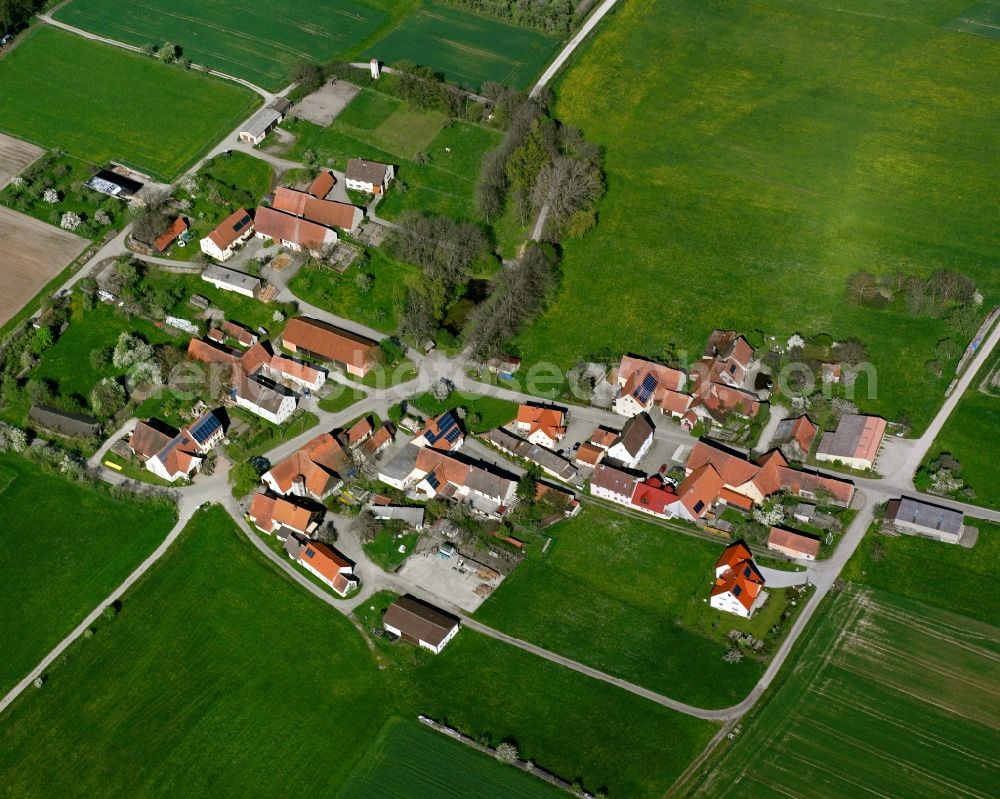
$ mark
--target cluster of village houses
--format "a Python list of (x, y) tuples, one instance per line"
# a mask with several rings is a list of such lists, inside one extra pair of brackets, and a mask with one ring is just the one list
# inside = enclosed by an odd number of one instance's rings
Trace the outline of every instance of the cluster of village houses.
[[(611, 409), (626, 420), (620, 430), (600, 426), (568, 456), (558, 446), (567, 433), (567, 409), (538, 403), (522, 404), (514, 421), (483, 435), (480, 440), (498, 451), (535, 465), (547, 476), (578, 488), (588, 482), (591, 495), (658, 518), (701, 523), (729, 507), (745, 513), (778, 493), (847, 507), (855, 493), (851, 482), (794, 467), (813, 451), (818, 429), (806, 415), (780, 421), (774, 440), (778, 446), (755, 460), (703, 439), (694, 444), (679, 482), (660, 472), (648, 474), (639, 468), (654, 440), (656, 410), (690, 432), (698, 423), (723, 424), (732, 416), (754, 419), (765, 405), (751, 384), (755, 375), (754, 348), (734, 330), (715, 330), (701, 357), (687, 372), (628, 353), (607, 378), (616, 388)], [(376, 362), (377, 342), (314, 319), (290, 318), (275, 348), (238, 323), (226, 320), (189, 344), (188, 357), (222, 369), (230, 403), (279, 425), (295, 412), (302, 396), (321, 390), (329, 373), (318, 361), (362, 379)], [(288, 556), (343, 596), (358, 586), (351, 562), (333, 548), (311, 537), (323, 519), (324, 503), (354, 472), (358, 459), (373, 459), (393, 442), (397, 429), (363, 420), (349, 430), (320, 434), (262, 476), (263, 489), (252, 496), (247, 517), (257, 527), (282, 539)], [(413, 437), (387, 461), (377, 463), (377, 478), (415, 501), (441, 499), (463, 504), (484, 518), (502, 519), (518, 505), (516, 477), (483, 460), (460, 453), (467, 436), (457, 415), (449, 411), (427, 421), (405, 416), (399, 428)], [(251, 236), (273, 241), (295, 251), (315, 251), (338, 242), (336, 229), (355, 230), (364, 216), (361, 208), (327, 199), (337, 179), (324, 170), (303, 190), (281, 187), (253, 215), (239, 208), (201, 241), (202, 252), (223, 263)], [(169, 482), (191, 477), (224, 433), (218, 418), (209, 411), (181, 432), (154, 421), (138, 423), (129, 446), (154, 474)], [(765, 601), (764, 579), (745, 543), (735, 542), (719, 558), (710, 599), (712, 607), (748, 618)], [(861, 470), (874, 468), (887, 423), (878, 417), (847, 413), (815, 446), (814, 458)], [(386, 630), (437, 652), (457, 631), (457, 620), (413, 597), (402, 597), (386, 614)], [(898, 530), (958, 541), (963, 523), (924, 503), (904, 498), (889, 508)], [(354, 158), (347, 166), (345, 187), (373, 194), (383, 193), (395, 176), (393, 166)], [(796, 559), (816, 559), (820, 548), (819, 537), (775, 526), (768, 537), (768, 548)], [(221, 289), (265, 299), (260, 279), (243, 272), (210, 264), (201, 277)], [(371, 506), (378, 519), (410, 518), (415, 508), (383, 503)], [(564, 492), (567, 516), (581, 509), (572, 490), (548, 481), (538, 490)], [(181, 218), (154, 244), (160, 252), (187, 231)], [(282, 112), (266, 108), (255, 135), (262, 139)], [(490, 370), (510, 375), (520, 366), (515, 357), (489, 364)], [(839, 364), (824, 364), (824, 381), (840, 379)]]
[[(221, 262), (228, 260), (240, 246), (252, 237), (272, 241), (297, 252), (304, 250), (314, 252), (338, 243), (337, 229), (349, 231), (357, 229), (364, 217), (363, 209), (348, 203), (327, 199), (337, 180), (331, 171), (321, 171), (304, 190), (278, 187), (268, 205), (260, 205), (252, 215), (244, 208), (237, 209), (199, 242), (202, 252)], [(350, 159), (345, 175), (345, 187), (349, 189), (376, 195), (385, 191), (394, 178), (394, 166), (360, 159)]]

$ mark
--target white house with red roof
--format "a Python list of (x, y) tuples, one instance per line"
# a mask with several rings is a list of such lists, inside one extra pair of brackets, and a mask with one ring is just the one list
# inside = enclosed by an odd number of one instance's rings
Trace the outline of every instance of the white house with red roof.
[(343, 597), (358, 586), (358, 579), (353, 573), (353, 564), (336, 550), (321, 542), (309, 539), (300, 535), (289, 535), (285, 541), (284, 548), (289, 557), (315, 576)]
[(566, 410), (562, 408), (537, 405), (533, 404), (521, 404), (518, 409), (518, 415), (512, 426), (520, 435), (533, 444), (551, 449), (566, 435)]
[(631, 417), (650, 410), (654, 403), (660, 402), (666, 391), (681, 392), (686, 388), (687, 376), (683, 371), (626, 353), (622, 358), (617, 370), (618, 394), (613, 403), (613, 411), (620, 415)]
[(710, 596), (710, 604), (713, 608), (748, 619), (767, 600), (767, 592), (763, 590), (765, 579), (754, 562), (752, 553), (747, 545), (741, 540), (728, 545), (715, 565), (715, 581)]

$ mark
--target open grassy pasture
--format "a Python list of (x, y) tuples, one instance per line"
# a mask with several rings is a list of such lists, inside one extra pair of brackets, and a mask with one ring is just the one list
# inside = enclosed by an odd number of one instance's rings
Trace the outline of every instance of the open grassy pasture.
[(923, 366), (948, 330), (943, 321), (915, 317), (894, 306), (882, 311), (848, 305), (842, 300), (847, 276), (860, 268), (882, 275), (896, 270), (924, 276), (941, 267), (969, 274), (986, 297), (985, 311), (1000, 298), (1000, 272), (993, 224), (1000, 173), (1000, 128), (994, 123), (1000, 114), (1000, 49), (996, 42), (943, 29), (940, 24), (963, 10), (964, 0), (930, 0), (921, 3), (868, 0), (818, 4), (807, 0), (705, 3), (701, 0), (624, 0), (600, 27), (556, 86), (556, 115), (605, 147), (608, 192), (600, 207), (598, 227), (582, 240), (566, 243), (561, 292), (546, 315), (519, 339), (526, 361), (552, 360), (565, 367), (589, 353), (657, 352), (670, 342), (698, 355), (711, 328), (761, 329), (785, 338), (795, 332), (861, 337), (878, 372), (877, 398), (870, 400), (859, 382), (862, 406), (891, 418), (908, 409), (919, 431), (939, 406), (953, 360), (938, 380)]
[(102, 489), (84, 486), (46, 472), (29, 461), (10, 455), (0, 455), (0, 502), (5, 518), (0, 528), (0, 616), (0, 695), (5, 693), (32, 668), (103, 599), (161, 542), (173, 523), (174, 512), (165, 505), (131, 500), (116, 502)]
[(996, 775), (1000, 762), (1000, 731), (996, 725), (1000, 703), (995, 687), (1000, 677), (1000, 629), (891, 595), (854, 586), (826, 601), (782, 685), (764, 699), (755, 715), (741, 722), (737, 738), (722, 742), (718, 756), (702, 769), (687, 796), (720, 798), (789, 796), (802, 797), (984, 797), (996, 795)]
[[(927, 585), (946, 586), (946, 590), (934, 591), (933, 603), (946, 610), (1000, 627), (1000, 609), (982, 599), (983, 586), (991, 584), (997, 578), (997, 564), (1000, 560), (1000, 526), (969, 518), (967, 523), (980, 529), (976, 545), (971, 549), (911, 536), (894, 537), (868, 533), (845, 568), (842, 577), (918, 601), (928, 601)], [(877, 542), (885, 553), (880, 560), (875, 560), (872, 555)]]
[[(516, 744), (522, 756), (570, 781), (576, 779), (592, 792), (603, 789), (611, 798), (658, 799), (717, 730), (717, 725), (679, 714), (607, 684), (596, 681), (465, 628), (438, 657), (408, 645), (388, 644), (382, 639), (375, 639), (379, 660), (388, 666), (382, 673), (398, 693), (399, 714), (411, 717), (421, 713), (459, 729), (476, 739), (484, 736), (495, 744), (508, 739)], [(370, 628), (392, 597), (381, 593), (368, 600), (357, 612), (365, 628)]]
[(371, 4), (349, 0), (315, 0), (309, 3), (287, 3), (280, 0), (264, 0), (235, 13), (231, 4), (220, 0), (145, 0), (139, 3), (128, 0), (73, 0), (57, 12), (56, 17), (69, 24), (117, 40), (139, 46), (170, 41), (182, 47), (182, 56), (196, 63), (254, 82), (275, 92), (288, 84), (289, 71), (296, 62), (305, 59), (321, 61), (334, 57), (371, 36), (389, 17)]
[(554, 540), (545, 556), (533, 552), (481, 607), (475, 618), (506, 632), (680, 700), (703, 707), (726, 707), (743, 699), (762, 674), (764, 665), (751, 655), (736, 664), (725, 663), (726, 633), (735, 628), (763, 639), (771, 626), (778, 622), (785, 603), (783, 590), (772, 590), (767, 604), (749, 621), (711, 609), (706, 602), (714, 577), (714, 565), (724, 546), (693, 537), (654, 524), (590, 506), (584, 514), (547, 530)]
[(1000, 441), (1000, 353), (996, 353), (985, 365), (948, 419), (938, 436), (926, 460), (931, 461), (942, 452), (950, 452), (961, 464), (960, 475), (963, 481), (975, 490), (975, 504), (998, 508), (1000, 504), (1000, 472), (997, 468), (994, 445), (987, 443)]
[(410, 398), (409, 403), (413, 408), (428, 416), (435, 416), (457, 407), (463, 407), (468, 411), (464, 424), (467, 430), (474, 433), (482, 433), (511, 422), (517, 415), (518, 409), (517, 403), (499, 398), (480, 395), (467, 395), (460, 393), (452, 393), (444, 402), (438, 401), (429, 391)]
[(258, 102), (257, 96), (241, 86), (169, 65), (46, 26), (40, 26), (0, 63), (0, 127), (8, 133), (48, 148), (56, 147), (99, 166), (116, 160), (162, 180), (172, 179), (248, 116)]
[(525, 87), (541, 73), (559, 43), (558, 38), (447, 5), (428, 1), (424, 2), (386, 36), (368, 48), (363, 58), (374, 57), (389, 64), (401, 60), (408, 60), (442, 73), (447, 79), (477, 91), (485, 81), (496, 81), (519, 89)]
[[(450, 216), (457, 219), (476, 219), (474, 193), (483, 154), (498, 144), (502, 133), (492, 129), (464, 122), (454, 122), (447, 126), (443, 115), (414, 109), (394, 98), (368, 89), (361, 91), (329, 127), (324, 128), (306, 121), (290, 119), (283, 126), (297, 137), (286, 157), (302, 161), (307, 151), (315, 154), (318, 162), (343, 170), (349, 158), (360, 157), (394, 163), (397, 167), (397, 179), (407, 187), (404, 192), (397, 183), (378, 206), (378, 215), (391, 219), (410, 209)], [(428, 163), (418, 164), (413, 160), (421, 152), (429, 157)]]
[(417, 722), (395, 718), (387, 722), (337, 795), (337, 799), (369, 799), (376, 796), (386, 799), (412, 799), (416, 797), (433, 797), (461, 799), (479, 796), (501, 796), (516, 799), (559, 799), (565, 795), (562, 791), (515, 768), (499, 763), (494, 759)]
[(0, 300), (0, 326), (12, 318), (71, 262), (86, 248), (86, 240), (74, 234), (0, 205), (0, 239), (4, 253), (0, 261), (0, 284), (4, 287)]
[[(684, 716), (466, 629), (437, 657), (402, 644), (391, 647), (378, 639), (372, 652), (347, 620), (285, 578), (258, 554), (217, 506), (198, 514), (172, 549), (125, 598), (118, 617), (100, 626), (93, 638), (79, 641), (51, 671), (43, 689), (27, 693), (0, 718), (0, 784), (10, 796), (196, 796), (212, 794), (223, 784), (227, 794), (243, 796), (332, 795), (347, 779), (388, 718), (428, 714), (478, 736), (515, 740), (522, 754), (553, 771), (618, 797), (658, 798), (714, 733), (716, 725)], [(492, 770), (483, 762), (471, 767), (487, 775)], [(381, 597), (369, 600), (374, 608), (389, 600)], [(513, 775), (489, 777), (511, 783)]]
[[(77, 643), (40, 692), (27, 694), (0, 719), (5, 746), (0, 754), (1, 781), (10, 795), (194, 796), (215, 793), (223, 784), (228, 795), (257, 796), (331, 794), (382, 724), (375, 687), (379, 676), (364, 644), (350, 623), (274, 571), (239, 533), (223, 510), (215, 508), (198, 514), (174, 547), (124, 600), (121, 612), (91, 639)], [(309, 755), (322, 749), (322, 767), (308, 767)]]

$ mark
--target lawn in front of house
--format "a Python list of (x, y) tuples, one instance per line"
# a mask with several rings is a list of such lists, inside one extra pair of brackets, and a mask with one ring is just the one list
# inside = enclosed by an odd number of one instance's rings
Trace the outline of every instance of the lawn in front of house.
[(244, 87), (109, 46), (42, 24), (0, 61), (0, 127), (6, 132), (48, 148), (60, 148), (69, 154), (101, 167), (114, 160), (163, 180), (171, 180), (251, 114), (260, 98)]
[(913, 316), (899, 302), (884, 311), (845, 303), (846, 277), (859, 270), (927, 276), (940, 268), (968, 274), (985, 297), (983, 315), (1000, 300), (1000, 265), (992, 221), (1000, 175), (999, 83), (1000, 49), (995, 41), (942, 29), (941, 22), (962, 11), (960, 2), (893, 3), (889, 12), (883, 0), (855, 0), (845, 5), (792, 0), (720, 4), (689, 0), (624, 0), (583, 45), (555, 87), (555, 115), (603, 147), (608, 190), (598, 209), (598, 226), (582, 239), (565, 242), (560, 292), (544, 315), (517, 340), (525, 365), (548, 360), (568, 369), (578, 358), (603, 353), (616, 361), (625, 351), (655, 353), (672, 344), (696, 357), (713, 327), (766, 332), (785, 342), (796, 331), (806, 337), (824, 332), (839, 340), (855, 335), (865, 343), (878, 375), (874, 398), (861, 382), (856, 393), (863, 409), (893, 419), (909, 414), (918, 433), (940, 405), (956, 359), (944, 360), (940, 379), (929, 367), (939, 340), (953, 335), (944, 319)]
[(415, 287), (423, 280), (417, 267), (395, 261), (377, 248), (365, 248), (365, 257), (354, 264), (344, 273), (309, 263), (300, 268), (289, 283), (289, 288), (294, 294), (312, 305), (386, 333), (395, 333), (406, 300), (408, 287)]
[(466, 409), (467, 413), (462, 425), (471, 433), (482, 433), (513, 421), (517, 417), (518, 403), (498, 398), (480, 395), (472, 396), (453, 392), (445, 401), (438, 401), (429, 391), (410, 398), (408, 402), (415, 409), (428, 416), (436, 416), (446, 411), (461, 407)]
[(739, 663), (727, 663), (722, 658), (731, 645), (725, 636), (734, 629), (774, 643), (768, 631), (780, 618), (790, 597), (785, 589), (770, 589), (768, 602), (749, 621), (709, 607), (708, 598), (714, 579), (714, 566), (725, 544), (711, 542), (591, 505), (579, 516), (546, 529), (553, 542), (544, 556), (534, 551), (479, 609), (475, 617), (484, 623), (612, 674), (697, 706), (719, 708), (742, 701), (764, 671), (765, 664), (748, 649)]
[(205, 163), (194, 177), (194, 192), (187, 191), (182, 184), (174, 189), (173, 198), (189, 207), (182, 214), (190, 223), (189, 233), (190, 239), (186, 247), (173, 246), (164, 256), (180, 260), (193, 260), (201, 255), (199, 241), (210, 233), (222, 221), (241, 207), (252, 213), (272, 187), (274, 176), (271, 166), (266, 162), (242, 152), (234, 151), (228, 155), (222, 154)]
[(70, 481), (14, 455), (0, 454), (0, 501), (5, 519), (0, 528), (0, 615), (0, 696), (21, 679), (161, 542), (173, 524), (177, 512), (167, 504), (131, 498), (113, 499), (105, 485), (90, 486)]

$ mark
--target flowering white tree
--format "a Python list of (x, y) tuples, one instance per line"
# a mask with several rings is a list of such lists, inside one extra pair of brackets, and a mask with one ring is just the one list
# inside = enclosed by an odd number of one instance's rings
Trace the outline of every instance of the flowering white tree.
[(75, 212), (67, 212), (62, 215), (60, 224), (61, 228), (71, 231), (75, 231), (82, 223), (81, 219)]
[(755, 521), (763, 525), (770, 527), (781, 523), (784, 518), (784, 509), (781, 504), (776, 503), (766, 503), (760, 507), (754, 508), (752, 515)]
[(160, 366), (155, 360), (143, 360), (135, 363), (130, 369), (129, 374), (130, 382), (135, 385), (142, 384), (162, 385), (162, 371)]
[(17, 453), (23, 452), (27, 447), (27, 436), (20, 428), (2, 426), (0, 429), (0, 452), (10, 451)]
[(180, 187), (186, 192), (194, 198), (198, 189), (198, 183), (196, 177), (188, 175), (180, 181)]
[(17, 188), (21, 188), (25, 185), (25, 181), (23, 177), (19, 175), (11, 178), (10, 185)]
[(453, 389), (453, 384), (447, 378), (440, 378), (431, 388), (431, 395), (439, 402), (443, 402), (448, 399)]
[(112, 221), (109, 215), (103, 210), (97, 210), (94, 215), (94, 219), (98, 224), (103, 225), (109, 225)]
[(43, 192), (43, 201), (49, 204), (53, 205), (59, 202), (59, 193), (55, 189), (49, 188)]
[(127, 399), (124, 387), (113, 378), (105, 378), (95, 385), (91, 393), (90, 402), (95, 412), (105, 414), (109, 416), (114, 414), (124, 406)]
[(114, 349), (112, 360), (113, 366), (118, 369), (126, 369), (134, 365), (151, 360), (153, 356), (153, 350), (151, 346), (137, 337), (126, 332), (122, 332)]
[(515, 745), (508, 742), (501, 742), (496, 748), (494, 757), (499, 761), (503, 763), (512, 764), (516, 762), (518, 758), (518, 751)]

